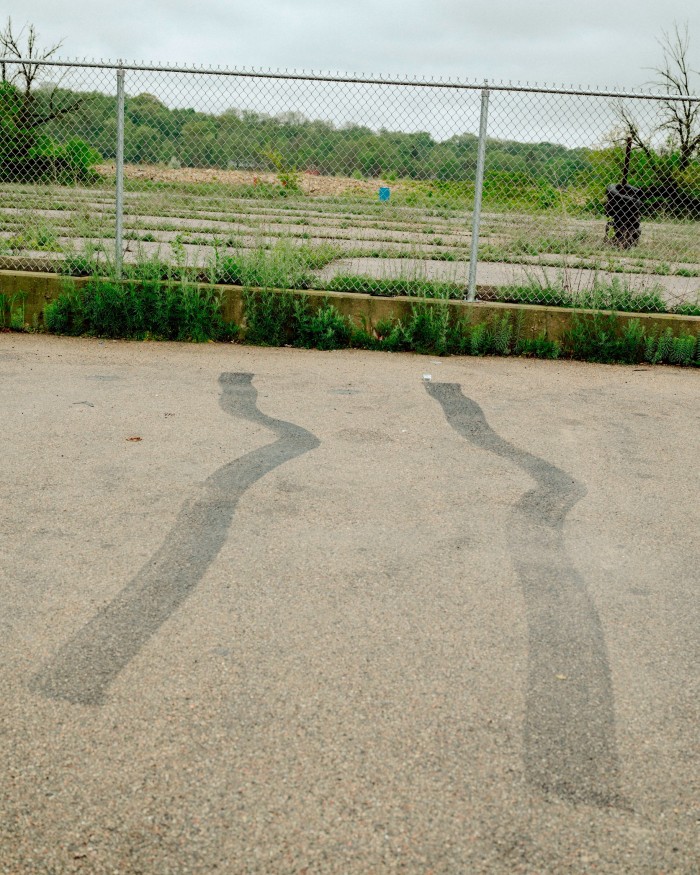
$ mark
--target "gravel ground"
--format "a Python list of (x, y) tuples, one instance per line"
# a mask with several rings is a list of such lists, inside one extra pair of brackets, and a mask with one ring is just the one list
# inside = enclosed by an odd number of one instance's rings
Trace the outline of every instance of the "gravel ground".
[(0, 500), (0, 872), (7, 873), (620, 873), (698, 873), (700, 782), (698, 763), (698, 477), (700, 397), (697, 373), (676, 369), (500, 359), (446, 359), (349, 351), (334, 353), (221, 345), (148, 344), (0, 334), (0, 436), (4, 467)]

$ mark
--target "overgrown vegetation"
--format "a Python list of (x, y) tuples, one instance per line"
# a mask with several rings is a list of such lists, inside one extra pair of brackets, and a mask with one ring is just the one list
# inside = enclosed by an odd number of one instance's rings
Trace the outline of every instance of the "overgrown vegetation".
[(670, 327), (659, 333), (658, 328), (647, 331), (639, 320), (631, 320), (621, 329), (617, 320), (613, 314), (594, 313), (576, 316), (570, 329), (564, 334), (563, 345), (570, 357), (595, 362), (617, 362), (630, 364), (644, 362), (655, 364), (664, 363), (689, 366), (700, 366), (700, 343), (697, 336), (685, 331), (676, 337)]
[(158, 280), (118, 281), (92, 279), (87, 283), (78, 287), (68, 281), (60, 297), (46, 306), (44, 313), (44, 323), (48, 331), (59, 334), (116, 337), (131, 339), (156, 339), (201, 342), (211, 340), (229, 340), (236, 336), (237, 328), (225, 322), (222, 314), (220, 297), (214, 289), (185, 282), (162, 283)]
[(670, 327), (662, 332), (647, 330), (640, 320), (631, 319), (622, 325), (613, 313), (574, 314), (570, 329), (560, 341), (549, 339), (544, 332), (534, 338), (523, 334), (523, 319), (507, 313), (486, 321), (470, 322), (468, 317), (456, 318), (444, 301), (415, 301), (408, 317), (402, 320), (387, 320), (359, 327), (342, 315), (327, 298), (316, 308), (312, 307), (309, 297), (268, 291), (258, 292), (248, 291), (245, 297), (244, 337), (246, 342), (264, 345), (289, 345), (327, 349), (351, 347), (387, 351), (411, 351), (423, 354), (448, 355), (515, 355), (549, 358), (563, 357), (590, 361), (630, 363), (642, 362), (700, 366), (700, 343), (696, 335), (685, 332), (675, 337)]
[(466, 285), (462, 284), (417, 278), (413, 279), (409, 277), (377, 278), (370, 276), (351, 274), (338, 274), (327, 283), (328, 289), (332, 291), (350, 293), (359, 293), (382, 297), (411, 296), (417, 297), (461, 299), (466, 295)]
[[(525, 285), (505, 286), (479, 296), (481, 300), (595, 310), (611, 310), (621, 312), (677, 313), (681, 315), (700, 315), (700, 305), (688, 303), (671, 307), (665, 302), (660, 286), (637, 289), (616, 276), (610, 281), (596, 280), (591, 287), (585, 287), (579, 290), (569, 288), (563, 279), (556, 281), (540, 280), (533, 275)], [(329, 290), (339, 292), (360, 293), (384, 297), (409, 296), (427, 298), (459, 300), (465, 298), (467, 293), (467, 284), (405, 277), (381, 278), (351, 274), (338, 274), (327, 283)]]
[[(352, 348), (439, 355), (512, 355), (545, 358), (571, 358), (589, 361), (631, 363), (642, 362), (700, 366), (700, 339), (686, 330), (675, 336), (671, 328), (647, 330), (640, 319), (623, 320), (609, 312), (576, 313), (561, 340), (550, 339), (545, 332), (533, 337), (524, 330), (524, 313), (493, 315), (485, 321), (472, 321), (475, 311), (461, 315), (445, 299), (414, 301), (406, 318), (359, 325), (341, 313), (330, 298), (312, 298), (309, 294), (247, 288), (244, 292), (242, 326), (225, 323), (220, 296), (214, 288), (181, 280), (164, 283), (158, 279), (112, 281), (94, 278), (79, 287), (67, 279), (63, 293), (44, 309), (45, 329), (60, 334), (201, 341), (242, 339), (246, 343), (271, 346), (285, 345), (326, 350)], [(12, 316), (18, 302), (0, 298), (2, 326), (21, 328), (24, 314)]]
[(60, 47), (61, 43), (45, 48), (38, 47), (38, 35), (33, 25), (29, 25), (15, 35), (10, 18), (0, 34), (0, 50), (4, 57), (30, 59), (21, 64), (2, 63), (0, 86), (0, 179), (12, 181), (51, 181), (64, 183), (85, 182), (97, 177), (91, 169), (101, 160), (101, 153), (84, 139), (54, 129), (63, 127), (65, 117), (76, 113), (83, 103), (83, 96), (49, 86), (41, 88), (40, 77), (47, 70), (31, 60), (41, 61), (50, 59)]
[(621, 312), (636, 312), (659, 313), (669, 312), (670, 308), (663, 296), (663, 289), (659, 286), (637, 289), (615, 276), (611, 281), (596, 280), (591, 286), (577, 290), (569, 288), (562, 282), (539, 281), (534, 277), (525, 285), (501, 288), (494, 296), (496, 300), (509, 303), (542, 304), (567, 308), (577, 308), (595, 310), (611, 310)]
[(211, 282), (263, 288), (306, 289), (313, 287), (314, 278), (311, 271), (322, 267), (337, 257), (337, 250), (330, 245), (313, 247), (307, 246), (294, 246), (283, 239), (268, 249), (261, 247), (248, 250), (241, 249), (231, 254), (220, 254), (215, 249), (215, 255), (207, 270)]

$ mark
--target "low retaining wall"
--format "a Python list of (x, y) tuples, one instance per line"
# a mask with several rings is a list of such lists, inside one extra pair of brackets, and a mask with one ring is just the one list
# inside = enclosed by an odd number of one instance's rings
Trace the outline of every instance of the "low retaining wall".
[[(589, 311), (534, 305), (486, 302), (468, 302), (455, 300), (448, 302), (448, 306), (474, 323), (486, 321), (506, 313), (521, 314), (523, 336), (535, 337), (543, 333), (551, 340), (558, 340), (570, 327), (574, 314)], [(68, 278), (55, 274), (0, 270), (0, 293), (10, 298), (20, 293), (24, 295), (25, 322), (29, 325), (42, 323), (44, 306), (58, 296), (68, 283), (78, 287), (88, 282), (89, 278)], [(381, 298), (364, 294), (309, 290), (302, 293), (320, 304), (325, 299), (329, 299), (343, 315), (350, 317), (359, 325), (373, 326), (381, 320), (402, 318), (408, 315), (416, 299), (408, 297)], [(671, 314), (616, 313), (622, 324), (637, 318), (649, 331), (655, 327), (662, 331), (670, 327), (675, 335), (685, 331), (700, 334), (700, 317)], [(240, 325), (243, 320), (243, 288), (236, 286), (216, 285), (206, 287), (215, 289), (221, 294), (224, 319)], [(281, 294), (285, 290), (274, 290)]]

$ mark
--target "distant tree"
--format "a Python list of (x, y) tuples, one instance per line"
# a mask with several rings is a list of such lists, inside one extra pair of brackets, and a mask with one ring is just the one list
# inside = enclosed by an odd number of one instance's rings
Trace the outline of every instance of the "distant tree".
[(0, 35), (0, 139), (0, 174), (5, 178), (33, 179), (42, 177), (48, 172), (64, 174), (68, 170), (75, 176), (85, 176), (91, 164), (99, 159), (99, 155), (81, 140), (73, 139), (61, 145), (43, 133), (43, 127), (77, 110), (82, 104), (82, 98), (69, 94), (68, 102), (60, 105), (56, 102), (57, 97), (65, 99), (67, 92), (59, 90), (57, 86), (38, 89), (44, 70), (40, 62), (51, 59), (63, 45), (62, 41), (46, 47), (39, 46), (39, 36), (33, 24), (26, 25), (16, 34), (10, 17), (6, 24)]
[[(658, 41), (662, 51), (662, 61), (660, 66), (652, 69), (655, 74), (653, 82), (667, 98), (660, 101), (661, 111), (659, 121), (645, 132), (627, 103), (621, 102), (617, 110), (623, 124), (623, 140), (631, 140), (632, 146), (641, 150), (653, 164), (658, 165), (664, 151), (674, 157), (673, 167), (680, 174), (685, 172), (700, 152), (700, 102), (691, 98), (697, 97), (700, 89), (700, 74), (691, 67), (689, 58), (690, 48), (690, 37), (687, 24), (681, 27), (677, 23), (671, 32), (664, 32)], [(658, 148), (654, 146), (660, 135), (665, 139)]]
[[(687, 98), (698, 95), (698, 90), (693, 90), (694, 76), (700, 76), (698, 72), (691, 69), (688, 58), (690, 43), (689, 33), (687, 25), (682, 29), (676, 25), (672, 34), (665, 33), (660, 41), (663, 51), (663, 64), (656, 71), (660, 85), (669, 96)], [(685, 171), (700, 149), (700, 101), (683, 99), (679, 101), (667, 101), (663, 103), (665, 117), (661, 124), (661, 129), (667, 132), (678, 149), (678, 168), (680, 172)], [(696, 83), (700, 86), (700, 78)]]
[[(5, 27), (0, 33), (0, 48), (3, 58), (0, 68), (2, 85), (11, 85), (20, 97), (20, 105), (19, 120), (25, 129), (31, 130), (76, 110), (82, 101), (74, 99), (69, 106), (55, 107), (53, 101), (57, 88), (50, 89), (48, 110), (45, 105), (37, 106), (35, 87), (40, 80), (43, 72), (40, 62), (50, 60), (63, 45), (63, 40), (48, 47), (38, 47), (39, 36), (33, 24), (26, 25), (15, 35), (11, 19), (9, 16)], [(22, 63), (7, 62), (8, 58), (15, 58)]]

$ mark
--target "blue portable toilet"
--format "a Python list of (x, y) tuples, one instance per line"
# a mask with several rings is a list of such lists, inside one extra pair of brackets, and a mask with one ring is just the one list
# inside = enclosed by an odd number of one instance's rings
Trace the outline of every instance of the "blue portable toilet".
[(390, 188), (383, 186), (379, 188), (379, 201), (384, 202), (389, 201), (390, 197)]

